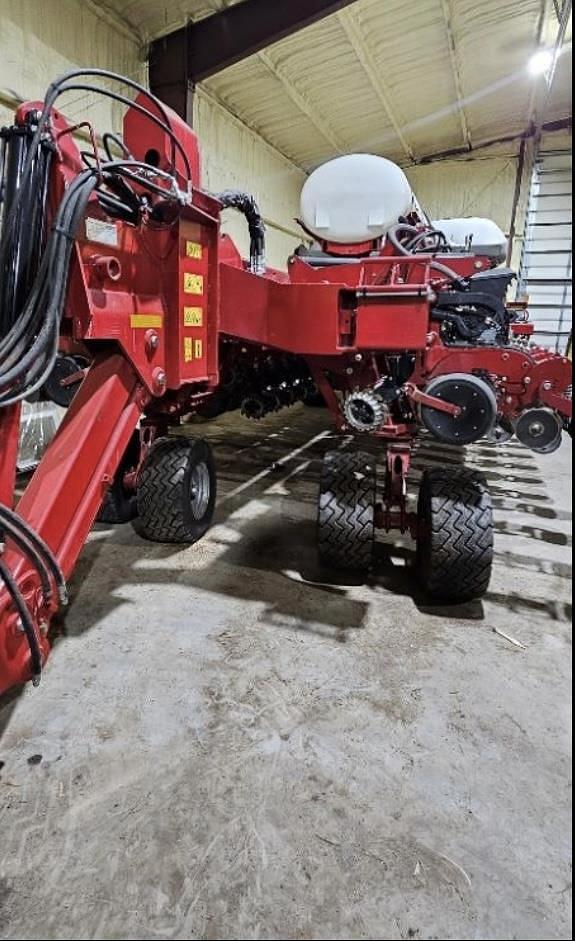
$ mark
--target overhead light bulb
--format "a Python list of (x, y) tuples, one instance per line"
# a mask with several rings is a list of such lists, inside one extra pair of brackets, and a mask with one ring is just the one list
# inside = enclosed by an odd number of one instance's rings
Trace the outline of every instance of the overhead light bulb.
[(544, 48), (537, 51), (531, 58), (529, 62), (529, 71), (532, 76), (536, 77), (547, 74), (551, 71), (554, 61), (554, 54), (552, 50)]

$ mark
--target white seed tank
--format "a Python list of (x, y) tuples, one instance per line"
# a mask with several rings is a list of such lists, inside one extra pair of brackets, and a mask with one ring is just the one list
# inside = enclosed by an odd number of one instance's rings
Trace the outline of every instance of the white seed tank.
[(413, 193), (405, 173), (394, 163), (382, 157), (364, 154), (356, 154), (335, 159), (322, 166), (310, 176), (304, 187), (301, 198), (301, 221), (307, 230), (320, 240), (340, 244), (358, 244), (383, 237), (397, 223), (400, 217), (410, 213), (414, 205)]
[(470, 250), (477, 254), (484, 255), (498, 262), (506, 259), (509, 244), (506, 235), (494, 221), (484, 218), (470, 217), (438, 220), (433, 223), (433, 227), (443, 232), (453, 249), (461, 251), (466, 251)]

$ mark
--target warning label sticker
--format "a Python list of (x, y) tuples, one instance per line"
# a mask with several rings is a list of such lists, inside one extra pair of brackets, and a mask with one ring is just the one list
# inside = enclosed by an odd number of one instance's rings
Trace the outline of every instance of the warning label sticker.
[(204, 277), (201, 275), (197, 275), (189, 273), (184, 273), (184, 291), (186, 294), (199, 295), (203, 295), (204, 291)]
[(188, 241), (186, 243), (186, 253), (187, 257), (197, 260), (202, 260), (203, 256), (203, 246), (199, 243)]
[(116, 224), (93, 218), (86, 218), (86, 240), (117, 248), (119, 245), (119, 239), (118, 230)]
[(203, 309), (196, 307), (184, 307), (184, 327), (203, 327)]
[(189, 363), (195, 360), (201, 360), (203, 357), (203, 350), (204, 348), (202, 340), (195, 340), (187, 336), (184, 340), (184, 359), (185, 363)]

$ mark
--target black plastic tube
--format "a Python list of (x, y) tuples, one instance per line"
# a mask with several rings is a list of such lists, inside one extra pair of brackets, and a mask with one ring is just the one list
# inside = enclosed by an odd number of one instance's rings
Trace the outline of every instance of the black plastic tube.
[(224, 209), (233, 209), (243, 214), (247, 221), (250, 235), (250, 258), (251, 268), (254, 273), (264, 273), (266, 264), (266, 228), (258, 205), (253, 195), (240, 191), (230, 190), (215, 195), (216, 199), (221, 203)]
[(30, 559), (37, 571), (41, 581), (43, 593), (45, 598), (49, 603), (52, 599), (54, 594), (51, 579), (51, 574), (45, 560), (29, 540), (25, 537), (24, 532), (17, 528), (5, 518), (0, 518), (0, 529), (4, 529), (5, 531), (22, 552)]
[(67, 605), (67, 589), (65, 579), (57, 560), (52, 551), (44, 541), (27, 522), (14, 511), (3, 505), (0, 505), (0, 524), (3, 520), (9, 520), (14, 525), (20, 527), (37, 551), (41, 553), (51, 571), (60, 593), (60, 602)]

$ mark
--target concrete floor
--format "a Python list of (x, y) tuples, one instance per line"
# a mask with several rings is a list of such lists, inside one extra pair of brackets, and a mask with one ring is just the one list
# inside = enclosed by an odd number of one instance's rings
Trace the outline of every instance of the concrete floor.
[[(145, 544), (127, 527), (93, 533), (73, 585), (74, 599), (42, 686), (0, 703), (0, 937), (13, 939), (570, 939), (570, 852), (571, 446), (540, 462), (514, 443), (498, 451), (481, 444), (468, 457), (488, 469), (497, 508), (497, 565), (487, 600), (454, 610), (426, 606), (405, 564), (405, 548), (382, 549), (371, 584), (335, 584), (316, 567), (313, 526), (320, 455), (331, 446), (323, 413), (299, 410), (253, 426), (234, 417), (206, 429), (216, 448), (222, 478), (218, 524), (200, 546), (182, 551)], [(452, 452), (423, 443), (416, 463), (458, 460)], [(498, 628), (524, 645), (523, 650), (494, 632)]]

